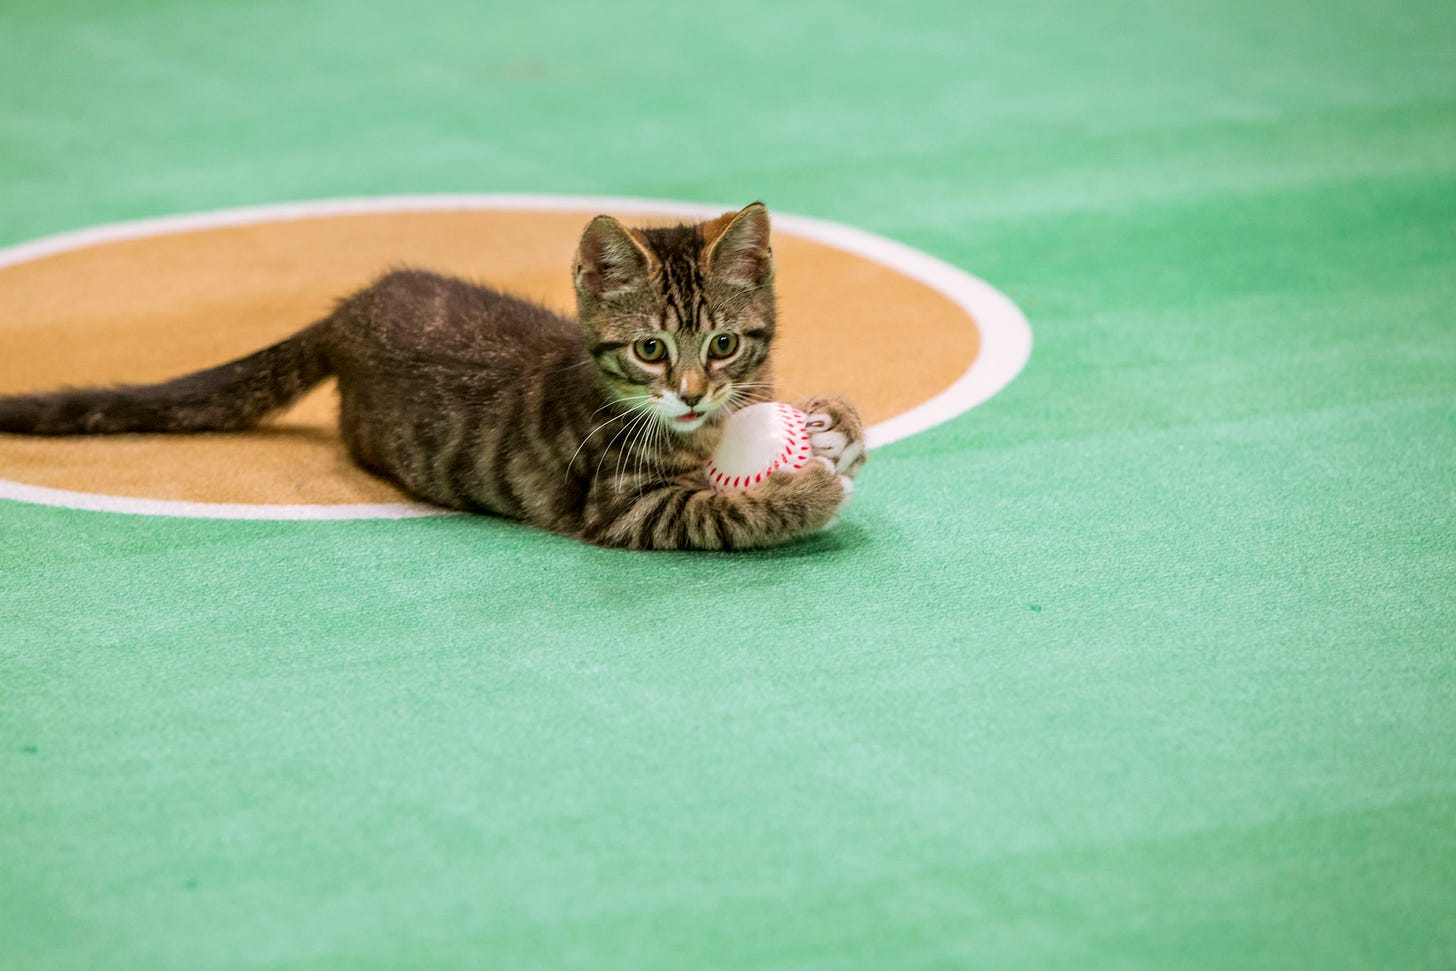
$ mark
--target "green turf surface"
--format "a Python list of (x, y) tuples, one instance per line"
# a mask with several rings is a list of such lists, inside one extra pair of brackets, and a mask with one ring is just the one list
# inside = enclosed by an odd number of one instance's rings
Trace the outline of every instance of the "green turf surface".
[(111, 220), (222, 206), (369, 193), (542, 190), (747, 202), (860, 224), (979, 273), (1023, 305), (1037, 338), (1026, 372), (962, 419), (878, 452), (839, 531), (793, 549), (739, 557), (615, 554), (483, 518), (344, 523), (233, 523), (110, 516), (0, 502), (0, 968), (1345, 968), (1444, 968), (1456, 963), (1456, 6), (1296, 2), (942, 5), (457, 5), (8, 3), (0, 15), (0, 243)]

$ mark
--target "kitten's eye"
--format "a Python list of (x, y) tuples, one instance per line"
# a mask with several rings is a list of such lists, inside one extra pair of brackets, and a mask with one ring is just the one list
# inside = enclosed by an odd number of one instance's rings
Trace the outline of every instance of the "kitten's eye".
[(739, 339), (736, 334), (723, 333), (718, 335), (710, 342), (709, 351), (710, 357), (724, 359), (732, 356), (738, 347)]
[(641, 360), (648, 363), (653, 363), (663, 360), (667, 354), (667, 346), (663, 340), (655, 338), (646, 338), (636, 341), (633, 347), (634, 351)]

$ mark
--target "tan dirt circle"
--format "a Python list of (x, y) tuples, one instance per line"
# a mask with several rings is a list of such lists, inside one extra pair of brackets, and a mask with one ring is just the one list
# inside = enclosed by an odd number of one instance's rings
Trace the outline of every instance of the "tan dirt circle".
[[(328, 313), (334, 302), (392, 266), (412, 265), (465, 276), (573, 313), (569, 266), (577, 237), (594, 212), (476, 210), (331, 215), (170, 233), (91, 245), (0, 268), (0, 394), (99, 384), (151, 382), (221, 363), (275, 342)], [(951, 386), (976, 360), (981, 336), (965, 310), (940, 292), (867, 257), (779, 230), (775, 232), (781, 338), (775, 351), (781, 399), (824, 390), (844, 393), (858, 403), (869, 425), (902, 413)], [(46, 439), (0, 434), (0, 479), (52, 489), (168, 501), (261, 504), (373, 504), (405, 501), (399, 490), (352, 465), (336, 433), (336, 396), (330, 381), (271, 424), (248, 433)], [(631, 226), (676, 222), (659, 218), (624, 218)]]

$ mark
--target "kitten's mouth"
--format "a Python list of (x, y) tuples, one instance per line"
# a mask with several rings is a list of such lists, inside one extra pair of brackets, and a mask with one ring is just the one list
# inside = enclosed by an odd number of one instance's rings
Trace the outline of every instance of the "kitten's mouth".
[(695, 408), (687, 412), (671, 416), (662, 416), (667, 427), (683, 434), (687, 434), (695, 431), (708, 421), (711, 409)]

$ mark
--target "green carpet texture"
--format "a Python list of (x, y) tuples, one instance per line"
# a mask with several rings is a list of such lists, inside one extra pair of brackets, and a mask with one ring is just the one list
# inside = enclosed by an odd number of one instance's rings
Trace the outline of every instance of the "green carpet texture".
[(114, 220), (287, 200), (423, 192), (575, 192), (747, 203), (846, 222), (912, 245), (989, 280), (1025, 309), (1036, 339), (1027, 369), (1003, 391), (962, 417), (876, 452), (840, 529), (780, 551), (732, 556), (606, 552), (488, 517), (344, 522), (229, 522), (88, 513), (0, 501), (0, 969), (1196, 969), (1456, 968), (1456, 3), (1236, 2), (569, 3), (0, 1), (0, 245)]

